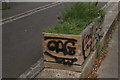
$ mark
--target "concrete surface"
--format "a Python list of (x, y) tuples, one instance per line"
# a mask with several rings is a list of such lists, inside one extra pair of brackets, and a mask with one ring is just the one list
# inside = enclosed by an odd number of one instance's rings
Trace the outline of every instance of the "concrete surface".
[(106, 57), (103, 61), (99, 69), (98, 70), (97, 75), (98, 73), (98, 78), (118, 78), (118, 26), (115, 32), (114, 32), (112, 36), (113, 36), (109, 44), (108, 51), (109, 51), (106, 56)]
[(79, 77), (81, 73), (73, 71), (66, 70), (56, 69), (45, 68), (40, 74), (35, 77), (36, 78), (79, 78)]

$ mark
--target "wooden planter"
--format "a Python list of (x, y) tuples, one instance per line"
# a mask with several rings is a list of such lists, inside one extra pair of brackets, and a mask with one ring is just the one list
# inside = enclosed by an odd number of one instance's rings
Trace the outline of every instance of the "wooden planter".
[(103, 17), (98, 17), (98, 18), (95, 22), (91, 23), (88, 27), (81, 32), (80, 35), (61, 34), (47, 33), (43, 33), (44, 38), (43, 42), (44, 50), (43, 49), (44, 57), (44, 63), (45, 67), (50, 68), (62, 69), (69, 70), (80, 71), (82, 70), (81, 67), (89, 56), (95, 49), (95, 46), (97, 42), (102, 36), (103, 33), (101, 31), (102, 28), (101, 25), (103, 21)]

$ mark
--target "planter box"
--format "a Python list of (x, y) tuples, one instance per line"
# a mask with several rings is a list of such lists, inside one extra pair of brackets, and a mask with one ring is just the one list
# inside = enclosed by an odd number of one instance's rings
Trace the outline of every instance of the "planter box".
[(62, 69), (69, 70), (80, 71), (82, 70), (82, 66), (91, 53), (95, 50), (95, 46), (97, 42), (101, 38), (103, 33), (101, 32), (102, 28), (101, 25), (103, 21), (103, 17), (98, 17), (96, 21), (92, 23), (78, 35), (62, 34), (47, 33), (43, 33), (44, 38), (43, 42), (44, 50), (43, 49), (44, 57), (44, 61), (45, 59), (44, 63), (45, 67), (50, 68)]

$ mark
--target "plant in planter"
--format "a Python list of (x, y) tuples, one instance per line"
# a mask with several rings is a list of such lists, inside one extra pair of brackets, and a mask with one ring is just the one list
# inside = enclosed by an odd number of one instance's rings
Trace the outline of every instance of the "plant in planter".
[(54, 25), (51, 27), (45, 30), (44, 30), (43, 34), (44, 38), (44, 45), (43, 43), (44, 48), (43, 53), (44, 51), (45, 67), (57, 68), (73, 70), (77, 71), (81, 71), (81, 67), (87, 58), (91, 53), (94, 49), (94, 47), (98, 39), (100, 39), (101, 35), (100, 37), (101, 26), (100, 26), (103, 20), (104, 12), (101, 8), (98, 7), (93, 4), (89, 3), (73, 3), (62, 11), (59, 17), (58, 16), (59, 23)]

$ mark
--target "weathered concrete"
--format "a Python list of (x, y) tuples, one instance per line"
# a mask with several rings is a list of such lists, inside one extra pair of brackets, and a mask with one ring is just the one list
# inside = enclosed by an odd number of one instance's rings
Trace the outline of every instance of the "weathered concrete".
[[(111, 3), (113, 4), (107, 3), (109, 4), (105, 5), (109, 7), (105, 7), (104, 10), (106, 10), (106, 14), (104, 22), (101, 26), (103, 26), (104, 30), (103, 28), (104, 35), (100, 42), (100, 46), (103, 47), (104, 43), (105, 44), (109, 34), (110, 34), (115, 25), (115, 24), (117, 21), (116, 20), (118, 16), (118, 3)], [(89, 66), (88, 69), (87, 68), (82, 71), (81, 75), (84, 75), (80, 77), (82, 78), (85, 78), (88, 73), (87, 71), (89, 71), (91, 68), (90, 69), (91, 65), (89, 62), (90, 65), (86, 64), (84, 64)], [(93, 61), (96, 59), (93, 58), (88, 60), (92, 61), (93, 59)], [(118, 47), (117, 45), (116, 47)], [(94, 55), (94, 57), (95, 57), (95, 56)], [(109, 62), (110, 62), (110, 61), (109, 60)], [(116, 66), (117, 66), (117, 65), (116, 64)], [(85, 72), (86, 72), (86, 73), (85, 74)]]
[(91, 71), (96, 58), (96, 54), (97, 56), (96, 51), (94, 51), (88, 58), (85, 63), (82, 67), (83, 67), (81, 74), (81, 75), (78, 76), (81, 78), (86, 78), (87, 76)]
[(106, 56), (106, 57), (103, 61), (99, 69), (98, 70), (97, 75), (98, 73), (98, 78), (118, 78), (118, 27), (113, 35), (111, 42), (110, 40), (108, 51), (109, 51)]
[(114, 27), (113, 26), (115, 25), (116, 21), (118, 18), (118, 11), (119, 13), (118, 8), (118, 3), (114, 2), (112, 3), (114, 4), (108, 4), (113, 7), (108, 8), (110, 7), (107, 8), (104, 8), (105, 11), (107, 11), (105, 19), (103, 24), (101, 25), (106, 27), (103, 27), (103, 31), (104, 33), (103, 37), (100, 42), (101, 42), (101, 46), (102, 46), (107, 42), (108, 36), (111, 32)]
[(36, 78), (79, 78), (79, 74), (80, 75), (82, 74), (80, 72), (70, 71), (66, 70), (56, 69), (45, 68)]

